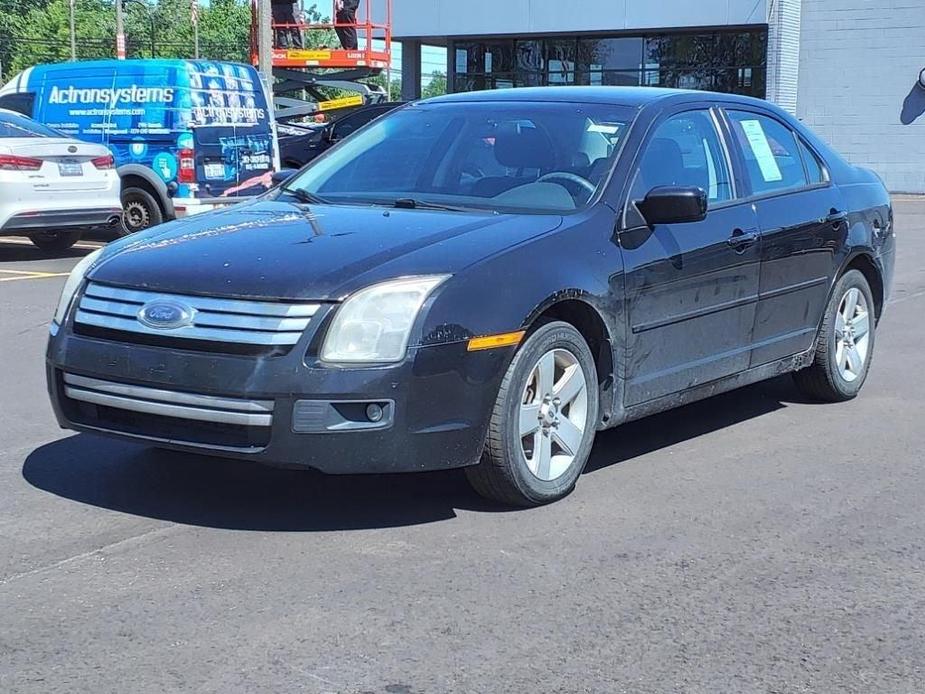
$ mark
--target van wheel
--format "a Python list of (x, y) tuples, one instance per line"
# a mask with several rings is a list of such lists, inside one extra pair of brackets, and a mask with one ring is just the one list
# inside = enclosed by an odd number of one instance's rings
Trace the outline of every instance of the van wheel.
[(81, 237), (81, 231), (59, 231), (47, 230), (45, 231), (37, 232), (30, 235), (31, 242), (37, 247), (42, 250), (50, 252), (61, 252), (70, 248), (78, 242)]
[(464, 469), (470, 484), (481, 495), (509, 505), (532, 506), (557, 500), (572, 490), (588, 459), (595, 435), (599, 404), (598, 384), (594, 358), (583, 336), (571, 324), (556, 321), (543, 325), (527, 338), (515, 356), (502, 382), (491, 417), (484, 451), (480, 463)]
[(160, 224), (163, 220), (163, 214), (157, 201), (149, 192), (141, 188), (129, 187), (122, 190), (121, 200), (123, 208), (122, 223), (116, 227), (119, 234), (123, 236)]

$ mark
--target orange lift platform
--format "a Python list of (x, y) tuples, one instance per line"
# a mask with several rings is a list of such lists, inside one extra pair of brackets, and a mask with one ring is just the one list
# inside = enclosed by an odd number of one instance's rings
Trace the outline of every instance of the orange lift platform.
[[(332, 0), (331, 16), (335, 19), (325, 22), (307, 22), (298, 10), (293, 12), (294, 22), (272, 22), (273, 39), (272, 60), (273, 73), (276, 80), (273, 89), (277, 120), (287, 121), (323, 113), (348, 110), (364, 105), (388, 100), (388, 95), (381, 87), (360, 81), (389, 70), (391, 64), (392, 0), (360, 0), (355, 22), (340, 22), (336, 16), (336, 0)], [(257, 0), (252, 0), (251, 57), (253, 64), (259, 64), (257, 34)], [(357, 38), (357, 48), (343, 49), (336, 34), (338, 30), (353, 30)], [(333, 91), (338, 95), (333, 99), (328, 92)]]

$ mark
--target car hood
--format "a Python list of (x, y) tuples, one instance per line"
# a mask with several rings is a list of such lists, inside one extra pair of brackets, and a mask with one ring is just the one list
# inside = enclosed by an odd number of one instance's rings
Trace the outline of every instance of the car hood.
[(235, 205), (223, 211), (189, 217), (111, 243), (89, 275), (95, 281), (161, 292), (249, 298), (339, 300), (360, 287), (391, 278), (410, 275), (455, 273), (467, 266), (535, 236), (552, 231), (563, 221), (558, 215), (483, 214), (333, 205), (299, 205), (277, 200), (264, 199)]

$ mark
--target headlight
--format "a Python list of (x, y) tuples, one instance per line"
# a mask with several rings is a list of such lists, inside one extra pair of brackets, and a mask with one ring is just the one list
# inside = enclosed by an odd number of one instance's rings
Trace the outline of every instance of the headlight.
[(86, 256), (74, 267), (64, 285), (54, 316), (54, 321), (58, 326), (62, 325), (64, 321), (71, 303), (84, 278), (86, 273), (100, 255), (103, 249), (99, 249)]
[(421, 307), (430, 293), (449, 276), (442, 275), (406, 278), (389, 281), (368, 287), (350, 296), (339, 309), (327, 333), (321, 355), (322, 360), (330, 362), (371, 362), (376, 363), (400, 361), (405, 355), (412, 327)]

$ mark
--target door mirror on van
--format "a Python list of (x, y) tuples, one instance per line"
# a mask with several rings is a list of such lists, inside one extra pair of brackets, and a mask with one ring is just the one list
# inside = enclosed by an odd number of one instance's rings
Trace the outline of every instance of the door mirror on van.
[(298, 171), (298, 169), (288, 168), (284, 168), (272, 173), (271, 179), (274, 186), (282, 185), (284, 183), (294, 176)]
[(649, 191), (643, 200), (636, 203), (646, 222), (650, 225), (692, 222), (702, 221), (706, 216), (708, 202), (706, 193), (702, 188), (694, 186), (658, 186)]

